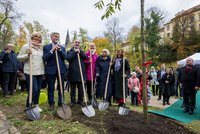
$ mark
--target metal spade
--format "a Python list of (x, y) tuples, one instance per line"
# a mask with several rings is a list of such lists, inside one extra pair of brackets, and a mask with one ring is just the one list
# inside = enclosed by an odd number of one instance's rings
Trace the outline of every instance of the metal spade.
[(123, 93), (124, 105), (119, 107), (119, 112), (118, 110), (119, 115), (127, 115), (129, 112), (129, 107), (126, 107), (126, 103), (125, 92), (125, 58), (123, 58)]
[(84, 98), (86, 105), (86, 106), (81, 108), (83, 112), (87, 117), (91, 117), (95, 116), (95, 111), (92, 105), (87, 105), (87, 100), (85, 88), (84, 81), (83, 77), (81, 64), (80, 61), (80, 57), (79, 53), (77, 53), (78, 61), (80, 72), (82, 85), (84, 94)]
[(106, 84), (105, 87), (104, 98), (103, 102), (100, 102), (98, 106), (98, 108), (100, 111), (104, 111), (105, 110), (109, 107), (109, 103), (106, 99), (107, 95), (107, 92), (109, 80), (111, 67), (112, 57), (111, 58), (109, 68), (107, 76)]
[[(32, 106), (32, 91), (33, 85), (32, 87), (33, 82), (32, 77), (32, 56), (30, 53), (29, 60), (29, 72), (30, 70), (29, 74), (30, 73), (29, 75), (30, 79), (29, 77), (30, 81), (29, 94), (29, 99), (28, 97), (29, 101), (29, 106), (28, 110), (27, 108), (25, 112), (27, 117), (28, 117), (29, 121), (30, 119), (31, 121), (40, 119), (40, 113), (36, 107), (34, 109)], [(31, 47), (31, 42), (29, 42), (29, 48), (31, 52), (32, 48), (31, 50), (32, 45)]]
[(96, 83), (96, 78), (94, 84), (93, 82), (93, 69), (92, 62), (93, 64), (92, 59), (92, 54), (90, 50), (90, 61), (91, 75), (91, 84), (92, 98), (91, 103), (94, 108), (97, 108), (98, 107), (98, 103), (95, 97), (94, 88), (94, 87)]
[(60, 92), (61, 96), (61, 100), (62, 106), (61, 107), (57, 109), (57, 113), (60, 118), (64, 120), (69, 119), (70, 118), (72, 114), (71, 109), (69, 106), (64, 105), (63, 100), (63, 91), (61, 76), (60, 72), (60, 68), (59, 64), (57, 51), (55, 51), (56, 58), (56, 62), (58, 71), (59, 81)]

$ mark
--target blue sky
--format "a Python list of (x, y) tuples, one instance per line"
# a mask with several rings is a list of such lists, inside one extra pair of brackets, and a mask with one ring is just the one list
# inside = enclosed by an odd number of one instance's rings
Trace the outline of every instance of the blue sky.
[[(61, 40), (63, 44), (67, 29), (71, 32), (75, 30), (77, 31), (81, 27), (87, 29), (88, 35), (92, 38), (99, 36), (103, 36), (103, 31), (106, 31), (105, 25), (108, 20), (106, 19), (102, 21), (101, 16), (104, 12), (97, 10), (93, 5), (99, 0), (19, 0), (16, 2), (18, 10), (26, 15), (22, 19), (31, 22), (34, 20), (38, 21), (48, 29), (52, 32), (55, 31), (61, 33)], [(140, 0), (123, 0), (121, 11), (117, 11), (115, 15), (111, 16), (114, 17), (119, 18), (120, 26), (124, 29), (122, 33), (125, 36), (132, 26), (138, 24), (140, 19)], [(194, 6), (200, 4), (200, 0), (145, 0), (145, 9), (152, 7), (157, 7), (168, 12), (167, 20), (168, 20), (174, 16), (178, 11), (185, 10)]]

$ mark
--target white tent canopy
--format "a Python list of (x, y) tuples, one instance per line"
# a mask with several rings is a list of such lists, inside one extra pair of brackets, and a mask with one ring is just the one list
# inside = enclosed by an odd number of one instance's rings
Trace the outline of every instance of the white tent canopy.
[(186, 63), (186, 59), (188, 58), (192, 58), (194, 61), (194, 65), (200, 64), (200, 53), (196, 53), (186, 58), (176, 62), (178, 63), (176, 64), (181, 65), (185, 65)]

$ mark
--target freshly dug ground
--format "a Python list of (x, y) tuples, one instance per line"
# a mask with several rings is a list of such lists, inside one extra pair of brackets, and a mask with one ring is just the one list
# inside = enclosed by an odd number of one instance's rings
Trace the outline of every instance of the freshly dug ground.
[[(7, 117), (17, 128), (21, 133), (40, 133), (44, 134), (45, 133), (49, 134), (54, 133), (61, 133), (65, 134), (72, 133), (95, 133), (102, 134), (106, 133), (111, 134), (134, 134), (132, 133), (141, 134), (159, 134), (163, 133), (170, 134), (183, 134), (194, 133), (182, 125), (175, 121), (156, 115), (152, 114), (148, 114), (149, 122), (147, 126), (143, 121), (143, 114), (135, 111), (131, 110), (128, 115), (124, 116), (118, 115), (118, 106), (111, 106), (108, 110), (101, 112), (96, 108), (96, 116), (91, 118), (86, 117), (82, 112), (79, 105), (75, 105), (72, 109), (72, 116), (69, 120), (65, 121), (58, 118), (56, 114), (56, 108), (53, 113), (48, 111), (48, 107), (46, 105), (42, 106), (43, 110), (41, 120), (34, 122), (28, 121), (24, 112), (23, 105), (13, 105), (11, 106), (0, 103), (0, 108)], [(82, 128), (82, 130), (70, 131), (74, 126), (76, 129), (76, 124), (82, 125), (87, 127), (90, 131), (84, 130), (85, 127)], [(49, 127), (48, 128), (48, 123), (52, 123), (56, 123)], [(44, 122), (47, 123), (44, 126)], [(74, 124), (71, 127), (70, 124)]]

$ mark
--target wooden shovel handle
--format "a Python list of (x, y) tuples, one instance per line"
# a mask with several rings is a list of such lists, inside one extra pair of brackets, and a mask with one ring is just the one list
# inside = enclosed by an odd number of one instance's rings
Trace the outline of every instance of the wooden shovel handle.
[(60, 67), (58, 59), (58, 55), (57, 50), (55, 50), (56, 60), (57, 67), (58, 71), (59, 83), (61, 96), (61, 102), (63, 105), (63, 91), (62, 82), (61, 78)]
[[(32, 102), (32, 91), (33, 85), (32, 87), (33, 82), (32, 77), (32, 54), (29, 54), (29, 80), (30, 78), (29, 83), (29, 108), (31, 106)], [(32, 49), (31, 42), (29, 40), (29, 48), (31, 52)]]
[(106, 99), (107, 95), (107, 92), (109, 80), (111, 67), (112, 60), (112, 56), (109, 64), (111, 64), (109, 66), (109, 70), (108, 71), (106, 83), (104, 95), (104, 99)]
[(83, 77), (81, 64), (80, 60), (80, 56), (79, 53), (77, 53), (78, 61), (80, 72), (82, 85), (84, 94), (84, 99), (87, 107), (87, 101), (85, 88), (84, 81)]

